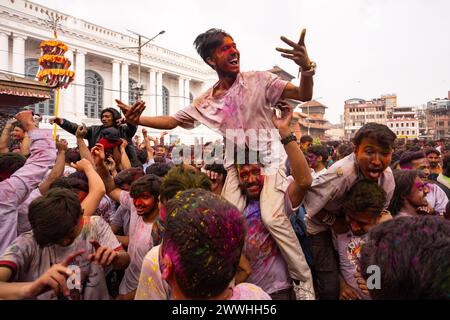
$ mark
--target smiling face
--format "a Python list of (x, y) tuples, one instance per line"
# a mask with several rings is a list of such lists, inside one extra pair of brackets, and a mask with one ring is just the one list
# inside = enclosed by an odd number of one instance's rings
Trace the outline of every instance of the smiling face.
[(255, 200), (259, 199), (260, 194), (263, 187), (264, 182), (264, 178), (261, 172), (261, 166), (258, 164), (251, 164), (247, 165), (242, 165), (238, 171), (240, 185), (241, 189), (246, 195), (250, 200)]
[(140, 216), (151, 214), (155, 208), (156, 203), (154, 196), (153, 196), (148, 192), (143, 192), (134, 198), (133, 199), (133, 203), (136, 209), (137, 214)]
[(25, 131), (19, 127), (15, 126), (13, 130), (12, 129), (11, 135), (14, 140), (22, 140), (25, 136)]
[(428, 193), (429, 188), (425, 182), (420, 177), (416, 177), (415, 181), (408, 195), (405, 200), (409, 202), (413, 207), (417, 208), (423, 206), (427, 206), (428, 204), (426, 197), (427, 191)]
[(213, 56), (208, 58), (207, 61), (215, 69), (217, 73), (226, 75), (230, 74), (233, 75), (237, 75), (240, 71), (240, 54), (233, 40), (229, 37), (224, 37), (222, 44), (214, 50)]
[(384, 148), (379, 145), (375, 139), (369, 138), (364, 138), (359, 145), (355, 151), (357, 162), (362, 173), (366, 178), (373, 181), (377, 181), (381, 175), (384, 170), (388, 167), (391, 162), (392, 156), (392, 148)]

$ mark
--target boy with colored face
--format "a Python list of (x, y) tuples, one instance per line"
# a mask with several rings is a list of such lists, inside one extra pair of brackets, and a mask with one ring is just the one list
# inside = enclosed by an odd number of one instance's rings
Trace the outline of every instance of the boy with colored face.
[(389, 209), (393, 216), (415, 216), (421, 214), (432, 214), (435, 212), (428, 205), (426, 196), (429, 190), (429, 185), (420, 177), (421, 173), (420, 171), (412, 170), (396, 170), (394, 173), (395, 183), (396, 185)]
[(104, 162), (105, 156), (102, 144), (97, 144), (93, 149), (93, 156), (94, 160), (97, 165), (97, 169), (105, 184), (109, 197), (120, 204), (122, 208), (130, 212), (130, 220), (128, 240), (128, 250), (131, 260), (130, 265), (125, 272), (125, 275), (120, 285), (118, 299), (129, 300), (133, 300), (138, 286), (139, 277), (143, 260), (145, 255), (153, 246), (153, 242), (151, 234), (153, 225), (159, 214), (158, 202), (161, 179), (155, 175), (145, 175), (132, 183), (130, 192), (125, 191), (117, 188)]
[(306, 224), (312, 251), (313, 261), (316, 277), (316, 291), (318, 291), (319, 299), (330, 299), (335, 300), (339, 298), (339, 288), (338, 265), (332, 243), (332, 237), (330, 229), (341, 212), (343, 199), (355, 183), (365, 179), (377, 183), (387, 194), (384, 208), (388, 207), (395, 186), (392, 171), (389, 167), (391, 161), (392, 149), (396, 136), (387, 126), (375, 123), (368, 123), (358, 130), (354, 138), (354, 152), (333, 164), (326, 172), (314, 180), (312, 185), (306, 194), (303, 204), (306, 214)]
[(232, 37), (223, 30), (211, 29), (198, 36), (194, 42), (195, 47), (202, 58), (208, 65), (216, 71), (219, 79), (217, 83), (200, 96), (190, 105), (179, 111), (173, 116), (160, 116), (154, 117), (140, 116), (146, 105), (141, 101), (132, 107), (128, 106), (116, 100), (129, 122), (159, 129), (172, 129), (178, 126), (188, 129), (194, 128), (195, 123), (199, 122), (220, 133), (225, 137), (228, 130), (234, 130), (233, 133), (245, 133), (247, 140), (252, 132), (261, 130), (267, 135), (264, 139), (260, 137), (257, 151), (267, 153), (272, 164), (264, 169), (276, 171), (280, 166), (284, 166), (286, 156), (279, 142), (279, 136), (272, 123), (271, 119), (273, 110), (279, 100), (288, 98), (306, 101), (311, 100), (313, 88), (313, 76), (315, 72), (315, 64), (309, 59), (304, 42), (306, 30), (303, 29), (298, 44), (284, 37), (280, 38), (293, 49), (275, 49), (281, 52), (283, 57), (293, 60), (301, 68), (301, 79), (298, 87), (281, 79), (272, 73), (266, 72), (240, 72), (240, 53)]
[(383, 207), (386, 199), (386, 193), (377, 183), (367, 180), (361, 180), (354, 185), (349, 192), (344, 200), (343, 207), (344, 216), (340, 218), (333, 226), (335, 246), (339, 255), (340, 283), (340, 290), (339, 299), (344, 300), (350, 300), (369, 299), (369, 296), (360, 290), (357, 284), (355, 276), (359, 262), (361, 246), (363, 245), (364, 237), (375, 225), (384, 221), (393, 218), (388, 211), (383, 211)]
[(316, 145), (318, 146), (313, 146), (309, 147), (307, 153), (309, 165), (311, 169), (311, 172), (313, 179), (317, 177), (326, 172), (326, 165), (328, 158), (328, 153), (327, 149), (323, 146), (321, 145)]
[(432, 183), (429, 178), (430, 174), (430, 164), (426, 156), (425, 152), (421, 151), (413, 152), (415, 151), (410, 151), (402, 154), (399, 163), (402, 170), (416, 170), (421, 172), (422, 178), (427, 183), (427, 192), (426, 196), (428, 204), (429, 209), (427, 210), (435, 214), (444, 214), (446, 206), (449, 201), (445, 192), (436, 184)]

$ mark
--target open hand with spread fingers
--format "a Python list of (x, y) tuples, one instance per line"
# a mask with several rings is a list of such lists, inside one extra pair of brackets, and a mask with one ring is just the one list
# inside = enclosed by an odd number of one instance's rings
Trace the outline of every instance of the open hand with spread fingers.
[(146, 106), (145, 107), (145, 102), (141, 100), (136, 102), (133, 106), (130, 106), (117, 99), (115, 100), (118, 106), (122, 111), (123, 112), (127, 122), (128, 123), (135, 125), (139, 125), (139, 119)]
[(303, 29), (300, 36), (298, 43), (294, 42), (295, 41), (290, 40), (283, 36), (280, 37), (281, 40), (293, 48), (291, 49), (276, 48), (277, 51), (282, 52), (281, 56), (293, 60), (301, 69), (301, 71), (306, 71), (310, 70), (313, 66), (313, 64), (310, 60), (306, 49), (305, 42), (306, 29)]

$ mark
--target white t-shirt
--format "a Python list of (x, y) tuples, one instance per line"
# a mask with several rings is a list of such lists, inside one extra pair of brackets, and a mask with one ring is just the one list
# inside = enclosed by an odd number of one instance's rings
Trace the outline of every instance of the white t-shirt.
[[(71, 245), (65, 247), (58, 245), (53, 245), (44, 247), (40, 247), (37, 243), (33, 235), (32, 231), (24, 233), (17, 238), (6, 250), (0, 260), (0, 267), (7, 267), (12, 270), (13, 275), (10, 281), (15, 282), (30, 282), (36, 280), (46, 272), (52, 265), (61, 263), (70, 255), (80, 250), (85, 250), (85, 253), (75, 259), (70, 265), (77, 265), (81, 270), (81, 290), (72, 290), (69, 299), (76, 300), (109, 300), (110, 298), (106, 285), (105, 274), (105, 270), (100, 266), (95, 263), (90, 262), (87, 258), (89, 254), (95, 253), (95, 249), (90, 242), (92, 240), (97, 240), (101, 246), (104, 246), (114, 250), (122, 250), (122, 247), (109, 226), (103, 219), (97, 216), (83, 217), (84, 224), (80, 235), (75, 239)], [(47, 300), (56, 298), (52, 298), (53, 291), (51, 289), (35, 298), (40, 299)]]

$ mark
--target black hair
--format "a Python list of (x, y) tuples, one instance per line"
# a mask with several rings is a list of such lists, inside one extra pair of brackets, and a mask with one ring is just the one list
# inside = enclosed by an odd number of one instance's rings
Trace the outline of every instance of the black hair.
[(160, 192), (161, 180), (161, 178), (155, 175), (144, 175), (144, 176), (134, 181), (131, 186), (130, 192), (130, 196), (133, 198), (137, 197), (144, 192), (148, 192), (149, 193), (157, 200), (158, 200)]
[(364, 138), (369, 138), (373, 139), (383, 148), (391, 148), (394, 146), (394, 142), (396, 138), (396, 136), (394, 132), (390, 130), (387, 126), (382, 124), (372, 122), (366, 124), (357, 131), (354, 137), (354, 144), (357, 149)]
[(137, 157), (141, 164), (143, 164), (147, 163), (148, 159), (148, 154), (146, 149), (136, 149), (136, 153)]
[(166, 202), (174, 197), (178, 192), (193, 188), (199, 188), (210, 191), (211, 189), (211, 182), (207, 175), (203, 173), (199, 172), (195, 172), (191, 170), (188, 170), (181, 166), (175, 166), (166, 174), (162, 181), (160, 189), (160, 198), (162, 203), (166, 203)]
[(399, 211), (403, 206), (405, 202), (405, 198), (409, 195), (414, 184), (416, 177), (420, 177), (420, 172), (415, 170), (394, 170), (393, 172), (395, 183), (395, 187), (393, 195), (389, 206), (389, 210), (394, 217), (399, 213)]
[(131, 186), (132, 183), (138, 179), (144, 176), (144, 173), (142, 169), (137, 167), (131, 167), (133, 168), (128, 168), (121, 171), (114, 177), (114, 181), (116, 186), (120, 188), (125, 184), (127, 184)]
[(117, 119), (118, 121), (121, 117), (119, 111), (111, 107), (107, 108), (106, 108), (101, 111), (100, 120), (104, 112), (110, 112), (112, 114), (113, 120), (113, 127), (117, 127)]
[(427, 148), (425, 151), (426, 156), (428, 156), (430, 154), (436, 154), (438, 156), (442, 155), (441, 154), (437, 149), (433, 148)]
[(416, 217), (403, 217), (390, 220), (376, 226), (369, 232), (366, 240), (361, 250), (361, 274), (367, 281), (373, 273), (369, 267), (374, 266), (379, 267), (380, 286), (373, 289), (369, 288), (371, 297), (376, 300), (380, 299), (385, 300), (411, 299), (416, 300), (428, 299), (432, 300), (439, 299), (449, 300), (450, 286), (450, 221), (434, 216), (418, 216)]
[(156, 163), (156, 162), (146, 168), (146, 174), (154, 174), (162, 178), (173, 168), (173, 165), (169, 163)]
[(214, 172), (223, 175), (223, 176), (224, 181), (227, 175), (227, 171), (224, 167), (223, 164), (219, 164), (215, 163), (213, 164), (209, 164), (205, 165), (205, 170)]
[(445, 177), (450, 177), (450, 154), (449, 154), (445, 156), (444, 157), (442, 161), (443, 165), (442, 167), (443, 171), (443, 175), (447, 176)]
[(82, 191), (88, 193), (89, 189), (88, 182), (85, 181), (81, 179), (73, 177), (58, 177), (55, 181), (51, 183), (49, 189), (60, 188), (68, 189), (75, 192), (80, 191)]
[(383, 209), (384, 205), (386, 201), (386, 192), (379, 186), (377, 182), (366, 180), (361, 180), (354, 184), (346, 195), (343, 202), (343, 207), (344, 213), (354, 214), (364, 212), (369, 208), (373, 208), (378, 215)]
[(300, 139), (300, 143), (302, 144), (306, 142), (310, 142), (311, 143), (313, 142), (313, 138), (312, 137), (308, 135), (303, 135), (305, 136), (301, 136)]
[(426, 156), (425, 152), (421, 151), (407, 151), (402, 154), (399, 161), (400, 166), (403, 168), (407, 166), (411, 166), (412, 162), (412, 161), (420, 159), (426, 158)]
[(327, 164), (329, 155), (327, 148), (321, 145), (313, 145), (308, 148), (308, 152), (313, 153), (316, 157), (320, 156), (322, 157), (322, 161), (320, 161), (324, 164)]
[(207, 61), (208, 58), (212, 57), (214, 50), (222, 44), (225, 37), (233, 38), (223, 30), (214, 28), (212, 28), (201, 34), (196, 37), (193, 44), (198, 53), (204, 61), (206, 63), (212, 68), (214, 69)]
[(29, 220), (33, 233), (33, 235), (38, 245), (42, 247), (58, 243), (71, 234), (79, 222), (83, 212), (78, 197), (74, 192), (64, 188), (54, 188), (45, 195), (38, 198), (32, 201), (29, 207), (28, 214)]
[(69, 148), (65, 153), (65, 162), (68, 163), (75, 163), (81, 160), (81, 158), (80, 153), (78, 148)]
[(0, 154), (0, 173), (2, 173), (2, 178), (0, 178), (0, 182), (1, 180), (9, 178), (12, 174), (25, 165), (26, 159), (27, 158), (22, 155), (17, 153), (12, 152), (8, 152), (6, 153)]

